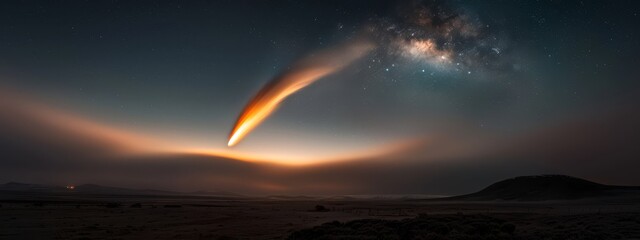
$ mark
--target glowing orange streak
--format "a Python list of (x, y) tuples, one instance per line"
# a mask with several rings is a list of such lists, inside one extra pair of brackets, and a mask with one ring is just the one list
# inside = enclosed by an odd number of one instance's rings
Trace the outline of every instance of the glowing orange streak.
[(335, 72), (341, 69), (370, 51), (374, 47), (371, 43), (361, 40), (352, 42), (327, 50), (315, 54), (296, 63), (292, 69), (282, 74), (273, 80), (259, 91), (256, 95), (247, 105), (242, 112), (229, 136), (228, 146), (234, 146), (276, 110), (280, 103), (289, 96), (319, 79)]
[[(0, 86), (0, 121), (4, 117), (7, 121), (18, 122), (25, 121), (31, 124), (37, 124), (36, 129), (47, 129), (51, 131), (61, 130), (66, 133), (64, 137), (84, 142), (92, 142), (96, 141), (108, 147), (113, 147), (113, 153), (126, 154), (138, 154), (155, 152), (167, 149), (169, 145), (154, 138), (135, 133), (97, 122), (93, 120), (43, 104), (26, 95), (15, 93), (11, 93), (16, 91), (3, 90)], [(23, 129), (23, 133), (32, 134), (36, 136), (43, 136), (48, 139), (53, 137), (41, 132), (31, 132), (31, 129)]]
[(384, 156), (395, 156), (400, 153), (416, 149), (429, 141), (422, 139), (411, 139), (399, 139), (386, 143), (353, 150), (346, 152), (310, 156), (290, 156), (274, 154), (250, 153), (233, 152), (222, 149), (210, 149), (188, 148), (174, 150), (179, 153), (198, 154), (231, 159), (248, 162), (261, 163), (267, 163), (276, 164), (281, 166), (298, 167), (307, 167), (317, 165), (332, 163), (354, 161), (360, 160), (385, 159)]

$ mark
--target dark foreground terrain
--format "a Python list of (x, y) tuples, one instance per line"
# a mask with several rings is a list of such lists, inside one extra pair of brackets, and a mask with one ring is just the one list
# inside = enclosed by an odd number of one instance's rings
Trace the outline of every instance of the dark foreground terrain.
[(463, 214), (454, 214), (422, 215), (417, 217), (398, 220), (364, 219), (342, 223), (337, 221), (326, 223), (316, 227), (295, 232), (287, 239), (636, 239), (640, 238), (640, 213), (614, 213), (559, 215), (520, 213), (503, 213)]
[(640, 188), (603, 185), (572, 177), (555, 175), (542, 175), (512, 178), (493, 184), (478, 192), (466, 195), (436, 199), (412, 198), (397, 196), (371, 197), (295, 197), (291, 196), (249, 197), (223, 192), (198, 192), (189, 194), (151, 190), (137, 190), (90, 185), (84, 185), (71, 188), (15, 183), (0, 184), (0, 239), (315, 239), (640, 239)]
[(286, 199), (169, 196), (171, 197), (76, 195), (72, 194), (6, 195), (0, 199), (0, 238), (7, 239), (553, 239), (640, 239), (640, 199), (593, 199), (551, 202), (444, 202), (415, 200), (290, 198)]

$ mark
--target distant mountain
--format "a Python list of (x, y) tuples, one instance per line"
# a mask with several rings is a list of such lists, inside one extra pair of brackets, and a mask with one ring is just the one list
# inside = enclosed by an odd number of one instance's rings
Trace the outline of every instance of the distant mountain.
[(117, 195), (178, 195), (182, 193), (177, 192), (157, 190), (147, 189), (131, 189), (115, 187), (104, 186), (92, 184), (77, 185), (73, 191), (74, 192), (89, 194), (94, 194)]
[(640, 187), (619, 186), (605, 185), (573, 177), (561, 175), (539, 175), (537, 176), (524, 176), (512, 178), (495, 183), (478, 192), (466, 195), (444, 198), (447, 200), (460, 200), (483, 201), (499, 200), (518, 201), (534, 201), (557, 200), (568, 200), (585, 198), (604, 197), (612, 197), (633, 194), (640, 195)]
[(269, 195), (271, 196), (267, 196), (266, 198), (274, 200), (315, 200), (319, 198), (317, 197), (300, 195)]
[(239, 197), (243, 197), (243, 195), (231, 192), (225, 191), (196, 191), (188, 193), (189, 195), (206, 196), (220, 196)]
[(238, 197), (242, 195), (229, 192), (218, 191), (214, 192), (201, 191), (189, 193), (147, 189), (133, 189), (114, 187), (104, 186), (93, 184), (86, 184), (72, 187), (70, 186), (65, 187), (35, 184), (11, 182), (0, 185), (0, 191), (22, 192), (35, 193), (72, 193), (85, 194), (108, 195), (186, 195), (209, 196), (227, 196), (231, 197), (233, 196)]

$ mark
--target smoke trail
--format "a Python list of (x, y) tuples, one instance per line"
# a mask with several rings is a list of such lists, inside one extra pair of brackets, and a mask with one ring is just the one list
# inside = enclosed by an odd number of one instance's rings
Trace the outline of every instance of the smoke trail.
[(228, 146), (232, 146), (236, 144), (275, 111), (281, 102), (289, 96), (321, 78), (340, 70), (359, 58), (363, 56), (374, 48), (374, 44), (368, 41), (360, 39), (356, 40), (328, 49), (313, 54), (294, 63), (291, 69), (283, 73), (264, 86), (246, 106), (237, 120), (234, 127), (229, 136)]

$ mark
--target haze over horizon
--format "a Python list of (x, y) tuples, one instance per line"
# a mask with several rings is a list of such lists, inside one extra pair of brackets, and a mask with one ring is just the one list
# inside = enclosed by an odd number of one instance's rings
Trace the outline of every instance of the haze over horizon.
[[(219, 190), (248, 194), (431, 194), (454, 195), (476, 191), (490, 183), (519, 175), (564, 174), (611, 185), (640, 185), (640, 155), (639, 70), (635, 62), (640, 50), (635, 1), (608, 2), (556, 1), (523, 2), (501, 1), (347, 1), (298, 2), (286, 1), (157, 2), (152, 6), (137, 2), (91, 2), (9, 1), (0, 11), (0, 182), (21, 182), (63, 185), (90, 183), (122, 187), (184, 191)], [(277, 100), (233, 148), (229, 136), (243, 109), (264, 86)], [(359, 46), (370, 44), (356, 55), (343, 54), (341, 46)], [(309, 77), (299, 86), (300, 76)]]

